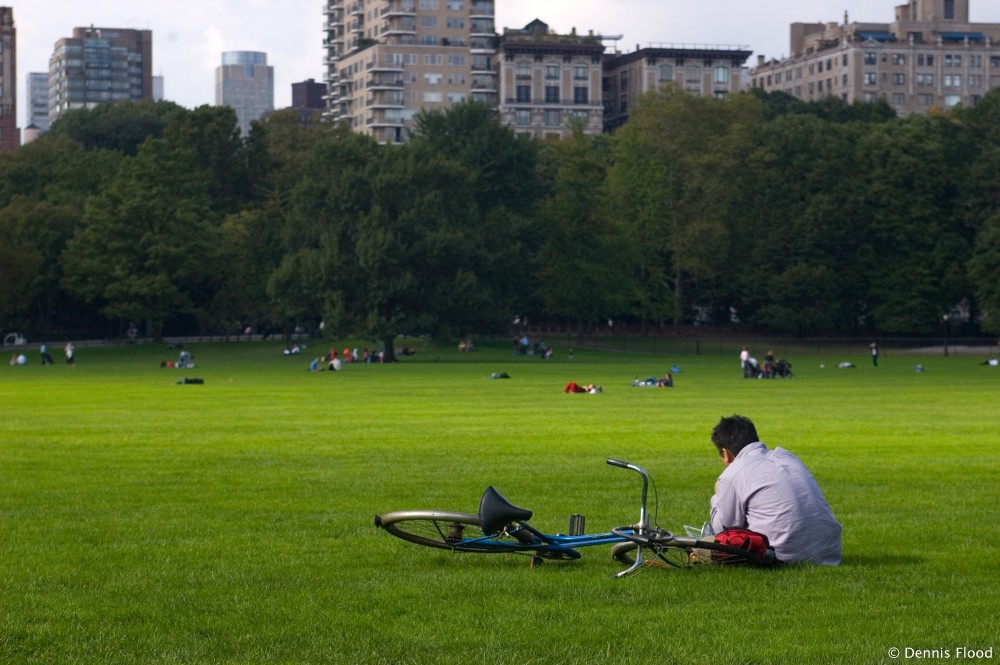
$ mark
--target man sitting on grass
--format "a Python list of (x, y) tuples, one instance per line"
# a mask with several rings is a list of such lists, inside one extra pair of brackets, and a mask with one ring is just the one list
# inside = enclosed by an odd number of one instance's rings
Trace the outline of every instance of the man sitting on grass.
[(754, 424), (746, 417), (735, 415), (720, 420), (713, 430), (711, 437), (726, 467), (716, 482), (715, 493), (711, 500), (711, 524), (716, 534), (728, 528), (745, 528), (766, 535), (779, 561), (787, 563), (809, 562), (821, 565), (838, 565), (841, 560), (841, 529), (814, 478), (798, 458), (780, 447), (770, 450), (759, 440)]

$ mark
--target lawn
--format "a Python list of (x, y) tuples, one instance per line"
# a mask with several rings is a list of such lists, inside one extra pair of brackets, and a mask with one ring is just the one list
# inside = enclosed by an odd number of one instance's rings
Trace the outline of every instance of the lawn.
[[(671, 357), (577, 350), (571, 361), (559, 346), (552, 361), (512, 356), (505, 343), (463, 354), (417, 341), (418, 354), (393, 365), (349, 365), (341, 372), (306, 372), (310, 353), (286, 358), (273, 343), (192, 344), (196, 369), (162, 369), (160, 363), (178, 354), (160, 345), (77, 349), (77, 367), (30, 365), (0, 369), (0, 398), (6, 410), (0, 441), (0, 663), (888, 663), (890, 648), (937, 650), (940, 662), (957, 660), (957, 647), (1000, 650), (995, 614), (1000, 604), (1000, 539), (990, 531), (1000, 517), (1000, 372), (969, 356), (909, 357), (885, 349), (877, 370), (865, 356), (793, 358), (796, 379), (741, 380), (736, 354)], [(844, 529), (844, 564), (837, 568), (654, 570), (622, 580), (605, 547), (586, 550), (582, 560), (529, 567), (527, 558), (452, 554), (408, 544), (372, 527), (373, 514), (409, 508), (474, 512), (483, 489), (493, 483), (513, 502), (534, 510), (536, 527), (564, 531), (570, 514), (583, 513), (591, 530), (629, 523), (637, 518), (638, 478), (604, 463), (611, 456), (645, 466), (657, 482), (660, 525), (701, 524), (720, 464), (708, 437), (717, 418), (735, 413), (751, 416), (766, 443), (791, 449), (811, 468)], [(632, 379), (658, 375), (679, 364), (673, 389), (632, 388)], [(600, 395), (563, 395), (568, 380), (603, 385)], [(202, 377), (204, 385), (178, 385), (183, 377)], [(853, 370), (834, 367), (844, 359), (858, 364)]]

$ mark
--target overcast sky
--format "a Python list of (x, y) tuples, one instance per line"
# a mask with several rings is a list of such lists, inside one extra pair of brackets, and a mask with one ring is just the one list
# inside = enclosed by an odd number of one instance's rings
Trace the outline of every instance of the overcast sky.
[[(74, 27), (91, 26), (153, 30), (153, 74), (165, 76), (165, 97), (189, 108), (214, 103), (214, 72), (224, 50), (266, 51), (269, 64), (275, 68), (275, 103), (279, 108), (291, 104), (291, 83), (308, 79), (323, 80), (324, 0), (9, 0), (0, 2), (13, 7), (18, 43), (19, 124), (24, 126), (27, 73), (46, 71), (55, 41), (71, 35)], [(617, 47), (624, 52), (651, 44), (700, 44), (745, 46), (768, 57), (780, 57), (788, 53), (788, 27), (790, 23), (840, 21), (847, 10), (852, 21), (891, 22), (898, 0), (712, 0), (694, 3), (687, 0), (496, 0), (496, 27), (521, 27), (538, 17), (559, 32), (579, 31), (623, 36)], [(1000, 0), (972, 0), (971, 20), (1000, 23)]]

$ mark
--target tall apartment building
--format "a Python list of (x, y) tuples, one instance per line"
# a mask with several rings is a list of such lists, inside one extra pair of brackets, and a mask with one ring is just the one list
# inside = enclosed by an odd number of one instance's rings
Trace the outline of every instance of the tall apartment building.
[(148, 30), (91, 27), (73, 29), (73, 36), (57, 40), (49, 65), (49, 118), (53, 121), (68, 110), (88, 109), (104, 103), (146, 99), (151, 99), (153, 94), (152, 75), (152, 32)]
[(571, 134), (576, 125), (589, 135), (602, 133), (602, 61), (605, 49), (601, 37), (590, 34), (585, 36), (553, 34), (546, 23), (536, 20), (521, 30), (505, 30), (499, 44), (498, 62), (500, 120), (520, 134), (529, 134), (539, 138), (564, 138)]
[(740, 91), (743, 86), (744, 65), (752, 52), (746, 48), (717, 46), (682, 46), (662, 45), (638, 49), (631, 53), (607, 55), (604, 62), (603, 104), (605, 129), (611, 131), (625, 123), (642, 94), (659, 89), (666, 84), (674, 84), (690, 93), (711, 97), (723, 97)]
[(15, 150), (20, 144), (20, 137), (17, 125), (17, 99), (16, 32), (13, 16), (13, 9), (9, 7), (0, 7), (0, 150), (9, 151)]
[(478, 100), (492, 107), (497, 105), (495, 60), (497, 39), (494, 23), (494, 0), (326, 0), (326, 12), (327, 119), (348, 123), (354, 130), (371, 135), (382, 144), (403, 142), (419, 110), (442, 108), (466, 99)]
[(292, 103), (291, 108), (297, 110), (301, 121), (303, 125), (309, 125), (314, 119), (319, 117), (326, 109), (326, 86), (310, 78), (306, 80), (292, 84)]
[(273, 67), (267, 65), (267, 53), (248, 51), (232, 51), (222, 53), (222, 65), (216, 68), (215, 77), (215, 100), (217, 106), (228, 106), (234, 109), (237, 115), (238, 125), (244, 136), (249, 135), (251, 122), (257, 120), (274, 111), (274, 74)]
[(783, 91), (800, 99), (814, 101), (833, 96), (848, 102), (885, 100), (902, 116), (926, 112), (934, 108), (948, 109), (960, 104), (975, 105), (989, 90), (1000, 86), (1000, 24), (970, 23), (970, 0), (911, 0), (895, 8), (895, 20), (891, 23), (851, 23), (846, 13), (842, 23), (793, 23), (790, 29), (790, 58), (768, 61), (761, 56), (751, 74), (751, 85), (769, 91)]
[(27, 74), (27, 128), (32, 128), (38, 132), (46, 132), (50, 126), (48, 103), (48, 74), (43, 72), (35, 72)]

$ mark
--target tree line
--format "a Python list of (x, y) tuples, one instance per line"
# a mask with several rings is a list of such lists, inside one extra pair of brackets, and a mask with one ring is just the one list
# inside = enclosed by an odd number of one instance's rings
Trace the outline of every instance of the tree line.
[(500, 125), (494, 111), (472, 102), (420, 114), (407, 144), (384, 147), (343, 126), (319, 122), (302, 125), (297, 111), (276, 112), (241, 138), (232, 109), (206, 106), (189, 110), (165, 101), (108, 105), (64, 115), (41, 138), (0, 160), (0, 327), (44, 337), (117, 336), (134, 322), (145, 335), (228, 333), (249, 324), (259, 330), (323, 324), (327, 335), (364, 337), (387, 344), (398, 334), (428, 334), (444, 338), (504, 331), (514, 316), (585, 323), (611, 319), (665, 325), (749, 326), (785, 334), (927, 334), (939, 329), (944, 314), (961, 313), (967, 332), (1000, 331), (1000, 92), (988, 94), (977, 107), (899, 119), (885, 103), (847, 105), (835, 99), (806, 104), (779, 93), (749, 92), (721, 100), (694, 96), (670, 87), (643, 97), (628, 122), (614, 134), (541, 142)]

